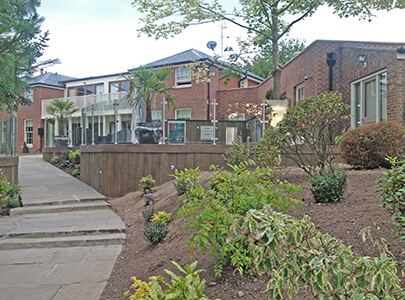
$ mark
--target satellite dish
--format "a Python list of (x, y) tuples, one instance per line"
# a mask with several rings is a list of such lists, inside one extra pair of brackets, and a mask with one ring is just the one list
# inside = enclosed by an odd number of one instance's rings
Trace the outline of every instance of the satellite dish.
[(207, 44), (207, 48), (208, 48), (212, 50), (214, 50), (217, 45), (218, 44), (214, 41), (209, 41)]

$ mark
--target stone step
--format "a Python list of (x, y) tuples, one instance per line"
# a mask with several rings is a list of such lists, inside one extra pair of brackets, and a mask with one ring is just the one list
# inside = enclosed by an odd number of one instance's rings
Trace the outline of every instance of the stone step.
[(74, 236), (60, 236), (48, 237), (50, 236), (42, 237), (36, 237), (26, 238), (18, 237), (2, 239), (0, 241), (0, 250), (26, 249), (39, 248), (62, 247), (96, 246), (101, 245), (113, 245), (124, 244), (126, 239), (126, 233), (109, 233), (107, 234), (84, 235)]
[(63, 212), (81, 210), (109, 209), (110, 207), (109, 203), (105, 201), (92, 201), (90, 202), (83, 202), (67, 203), (56, 205), (31, 206), (27, 206), (15, 208), (10, 210), (10, 216), (22, 215), (27, 214), (50, 213), (59, 212)]
[(63, 195), (44, 197), (45, 196), (37, 197), (28, 197), (23, 194), (22, 198), (22, 202), (24, 207), (35, 206), (41, 206), (70, 204), (77, 203), (100, 201), (106, 200), (106, 197), (97, 193), (98, 194), (80, 195), (79, 196), (73, 195)]

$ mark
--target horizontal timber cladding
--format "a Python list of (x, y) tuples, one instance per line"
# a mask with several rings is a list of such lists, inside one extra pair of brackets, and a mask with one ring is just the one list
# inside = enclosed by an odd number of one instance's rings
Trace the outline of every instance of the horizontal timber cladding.
[(202, 170), (209, 170), (210, 165), (222, 166), (226, 166), (226, 163), (222, 156), (229, 146), (221, 145), (188, 144), (186, 145), (166, 145), (124, 144), (112, 145), (107, 145), (81, 146), (81, 180), (95, 189), (99, 192), (109, 197), (119, 197), (131, 192), (138, 190), (138, 185), (141, 178), (150, 174), (156, 181), (157, 186), (173, 179), (169, 175), (174, 173), (174, 169), (182, 170), (199, 167)]
[(18, 170), (19, 158), (17, 157), (0, 157), (0, 168), (3, 174), (4, 174), (8, 176), (8, 180), (11, 184), (16, 185), (18, 184)]

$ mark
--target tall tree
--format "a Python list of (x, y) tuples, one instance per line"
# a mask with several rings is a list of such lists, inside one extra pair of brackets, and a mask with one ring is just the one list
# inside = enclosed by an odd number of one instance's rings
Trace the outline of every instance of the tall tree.
[(151, 67), (146, 67), (140, 66), (132, 71), (129, 75), (123, 77), (129, 81), (130, 85), (128, 94), (122, 99), (134, 107), (138, 106), (138, 105), (142, 99), (145, 105), (146, 113), (145, 122), (152, 122), (152, 114), (151, 112), (152, 102), (160, 95), (164, 96), (169, 108), (173, 105), (177, 97), (168, 92), (173, 89), (165, 82), (169, 77), (172, 72), (172, 68), (162, 68), (155, 70)]
[(79, 110), (80, 109), (76, 108), (75, 103), (69, 99), (63, 100), (56, 98), (50, 103), (50, 105), (46, 107), (46, 112), (51, 115), (55, 117), (59, 124), (59, 135), (65, 135), (65, 124), (67, 119)]
[(30, 88), (27, 81), (38, 67), (51, 64), (57, 62), (57, 60), (38, 61), (42, 54), (48, 40), (49, 32), (41, 33), (41, 25), (44, 19), (37, 14), (37, 8), (40, 4), (40, 0), (1, 0), (0, 11), (0, 110), (5, 106), (11, 109), (17, 109), (18, 104), (27, 104), (29, 100), (22, 95)]
[[(296, 23), (311, 15), (321, 6), (326, 5), (331, 7), (340, 17), (357, 16), (361, 19), (368, 19), (373, 16), (372, 10), (390, 10), (396, 8), (405, 8), (405, 0), (325, 0), (253, 0), (226, 1), (226, 7), (233, 6), (233, 9), (228, 11), (224, 9), (225, 1), (215, 0), (133, 0), (132, 5), (147, 16), (140, 19), (144, 25), (139, 32), (158, 38), (166, 38), (178, 34), (191, 25), (225, 20), (237, 25), (251, 33), (255, 33), (271, 41), (272, 45), (272, 63), (274, 67), (273, 76), (274, 76), (273, 99), (280, 99), (281, 77), (281, 71), (279, 63), (279, 42)], [(290, 16), (289, 20), (283, 19), (286, 14)]]
[[(264, 78), (270, 77), (273, 73), (274, 68), (272, 58), (272, 45), (270, 41), (261, 36), (257, 37), (256, 36), (246, 40), (238, 40), (240, 49), (240, 53), (232, 54), (229, 61), (238, 63), (240, 67)], [(284, 65), (305, 49), (305, 41), (298, 38), (282, 39), (279, 44), (279, 64)]]

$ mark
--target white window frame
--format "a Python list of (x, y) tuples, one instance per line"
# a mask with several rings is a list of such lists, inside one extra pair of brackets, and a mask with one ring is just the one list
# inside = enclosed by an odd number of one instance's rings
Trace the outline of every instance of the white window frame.
[[(159, 122), (162, 121), (162, 110), (152, 110), (151, 113), (152, 117), (152, 121), (154, 122), (158, 120)], [(160, 115), (159, 119), (157, 119), (155, 118), (154, 120), (153, 116), (157, 114)]]
[(181, 67), (176, 69), (176, 78), (175, 83), (176, 87), (179, 86), (191, 86), (191, 69), (186, 67)]
[[(296, 103), (305, 99), (305, 83), (302, 83), (298, 85), (296, 87)], [(300, 92), (302, 89), (302, 99), (300, 96)]]
[[(365, 95), (365, 84), (371, 81), (376, 80), (376, 85), (374, 92), (376, 96), (376, 116), (375, 123), (381, 122), (383, 113), (381, 110), (382, 104), (382, 98), (380, 92), (381, 85), (380, 84), (380, 75), (387, 73), (387, 69), (384, 69), (366, 76), (352, 82), (351, 85), (351, 115), (353, 116), (351, 119), (351, 128), (355, 128), (360, 126), (364, 124), (363, 116), (365, 115), (364, 99)], [(360, 97), (360, 104), (357, 104), (357, 107), (359, 107), (360, 115), (359, 120), (360, 121), (356, 122), (356, 93), (355, 86), (359, 84), (360, 88), (359, 99)], [(385, 110), (385, 116), (387, 116), (387, 112)], [(388, 101), (387, 97), (385, 101)], [(387, 107), (384, 108), (387, 109)]]
[[(29, 148), (32, 148), (33, 146), (33, 137), (34, 133), (33, 128), (33, 119), (25, 119), (24, 122), (24, 140)], [(26, 123), (30, 122), (32, 124), (30, 124), (32, 126), (28, 126), (29, 124)], [(31, 142), (28, 140), (31, 139)]]
[[(176, 109), (175, 112), (175, 119), (178, 120), (191, 120), (191, 108), (179, 108), (181, 109)], [(189, 117), (190, 115), (189, 119), (178, 119), (178, 112), (181, 111), (189, 111)]]

